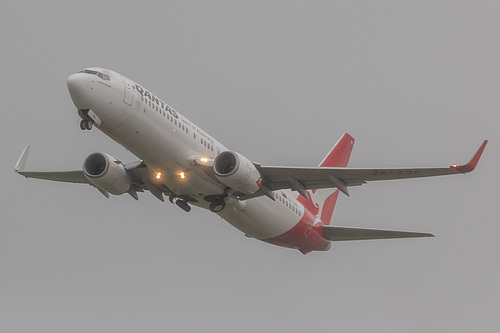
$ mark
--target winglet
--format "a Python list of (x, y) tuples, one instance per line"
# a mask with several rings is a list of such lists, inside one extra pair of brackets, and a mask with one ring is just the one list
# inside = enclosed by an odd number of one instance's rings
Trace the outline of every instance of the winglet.
[(30, 147), (28, 144), (23, 151), (14, 169), (15, 172), (20, 172), (24, 171), (30, 148)]
[(463, 165), (453, 165), (452, 168), (453, 168), (460, 172), (465, 174), (474, 170), (489, 140), (485, 140), (478, 150), (472, 158), (467, 164)]

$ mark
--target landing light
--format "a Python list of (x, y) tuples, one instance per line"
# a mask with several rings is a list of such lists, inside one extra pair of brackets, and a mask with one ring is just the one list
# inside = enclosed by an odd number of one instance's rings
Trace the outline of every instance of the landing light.
[(185, 178), (185, 173), (183, 172), (181, 173), (180, 174), (180, 178), (183, 179)]
[(158, 172), (156, 175), (156, 179), (160, 179), (162, 174), (160, 173), (162, 172)]
[(201, 160), (200, 158), (201, 162), (206, 162), (204, 163), (208, 162), (208, 158), (201, 158)]

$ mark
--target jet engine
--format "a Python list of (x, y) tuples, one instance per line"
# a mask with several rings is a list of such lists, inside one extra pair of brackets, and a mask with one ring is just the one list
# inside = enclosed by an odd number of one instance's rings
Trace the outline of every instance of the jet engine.
[(97, 187), (115, 195), (120, 195), (127, 192), (130, 188), (131, 184), (131, 180), (127, 173), (125, 168), (120, 161), (110, 155), (103, 153), (93, 153), (86, 158), (83, 165), (83, 171), (85, 176), (91, 183)]
[(225, 151), (217, 156), (214, 162), (214, 171), (218, 180), (229, 187), (245, 194), (252, 194), (256, 192), (261, 188), (262, 178), (254, 164), (245, 157), (237, 152)]

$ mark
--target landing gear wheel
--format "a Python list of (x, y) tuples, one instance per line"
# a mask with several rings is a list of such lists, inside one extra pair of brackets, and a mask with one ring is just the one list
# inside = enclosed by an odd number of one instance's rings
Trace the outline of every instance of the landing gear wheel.
[(93, 126), (93, 122), (91, 120), (85, 119), (80, 122), (80, 128), (83, 130), (91, 130)]
[(189, 206), (189, 205), (186, 201), (182, 200), (178, 200), (175, 202), (177, 206), (178, 206), (185, 211), (188, 212), (191, 210), (191, 206)]
[(91, 120), (87, 120), (85, 126), (86, 124), (86, 129), (89, 130), (91, 130), (93, 126), (93, 124)]
[(219, 201), (217, 201), (210, 203), (209, 208), (211, 212), (218, 212), (222, 211), (225, 207), (226, 205), (225, 201), (221, 200)]

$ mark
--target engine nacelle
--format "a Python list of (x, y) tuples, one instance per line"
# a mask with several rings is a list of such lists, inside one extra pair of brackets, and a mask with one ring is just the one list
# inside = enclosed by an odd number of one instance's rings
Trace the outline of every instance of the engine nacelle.
[(252, 194), (258, 191), (262, 184), (262, 177), (254, 164), (241, 154), (230, 151), (225, 151), (217, 156), (214, 162), (214, 172), (219, 181), (236, 190), (245, 194)]
[(127, 192), (130, 188), (131, 184), (131, 180), (126, 171), (125, 167), (115, 158), (105, 153), (93, 153), (86, 158), (83, 165), (83, 171), (86, 178), (95, 186), (115, 195), (120, 195)]

